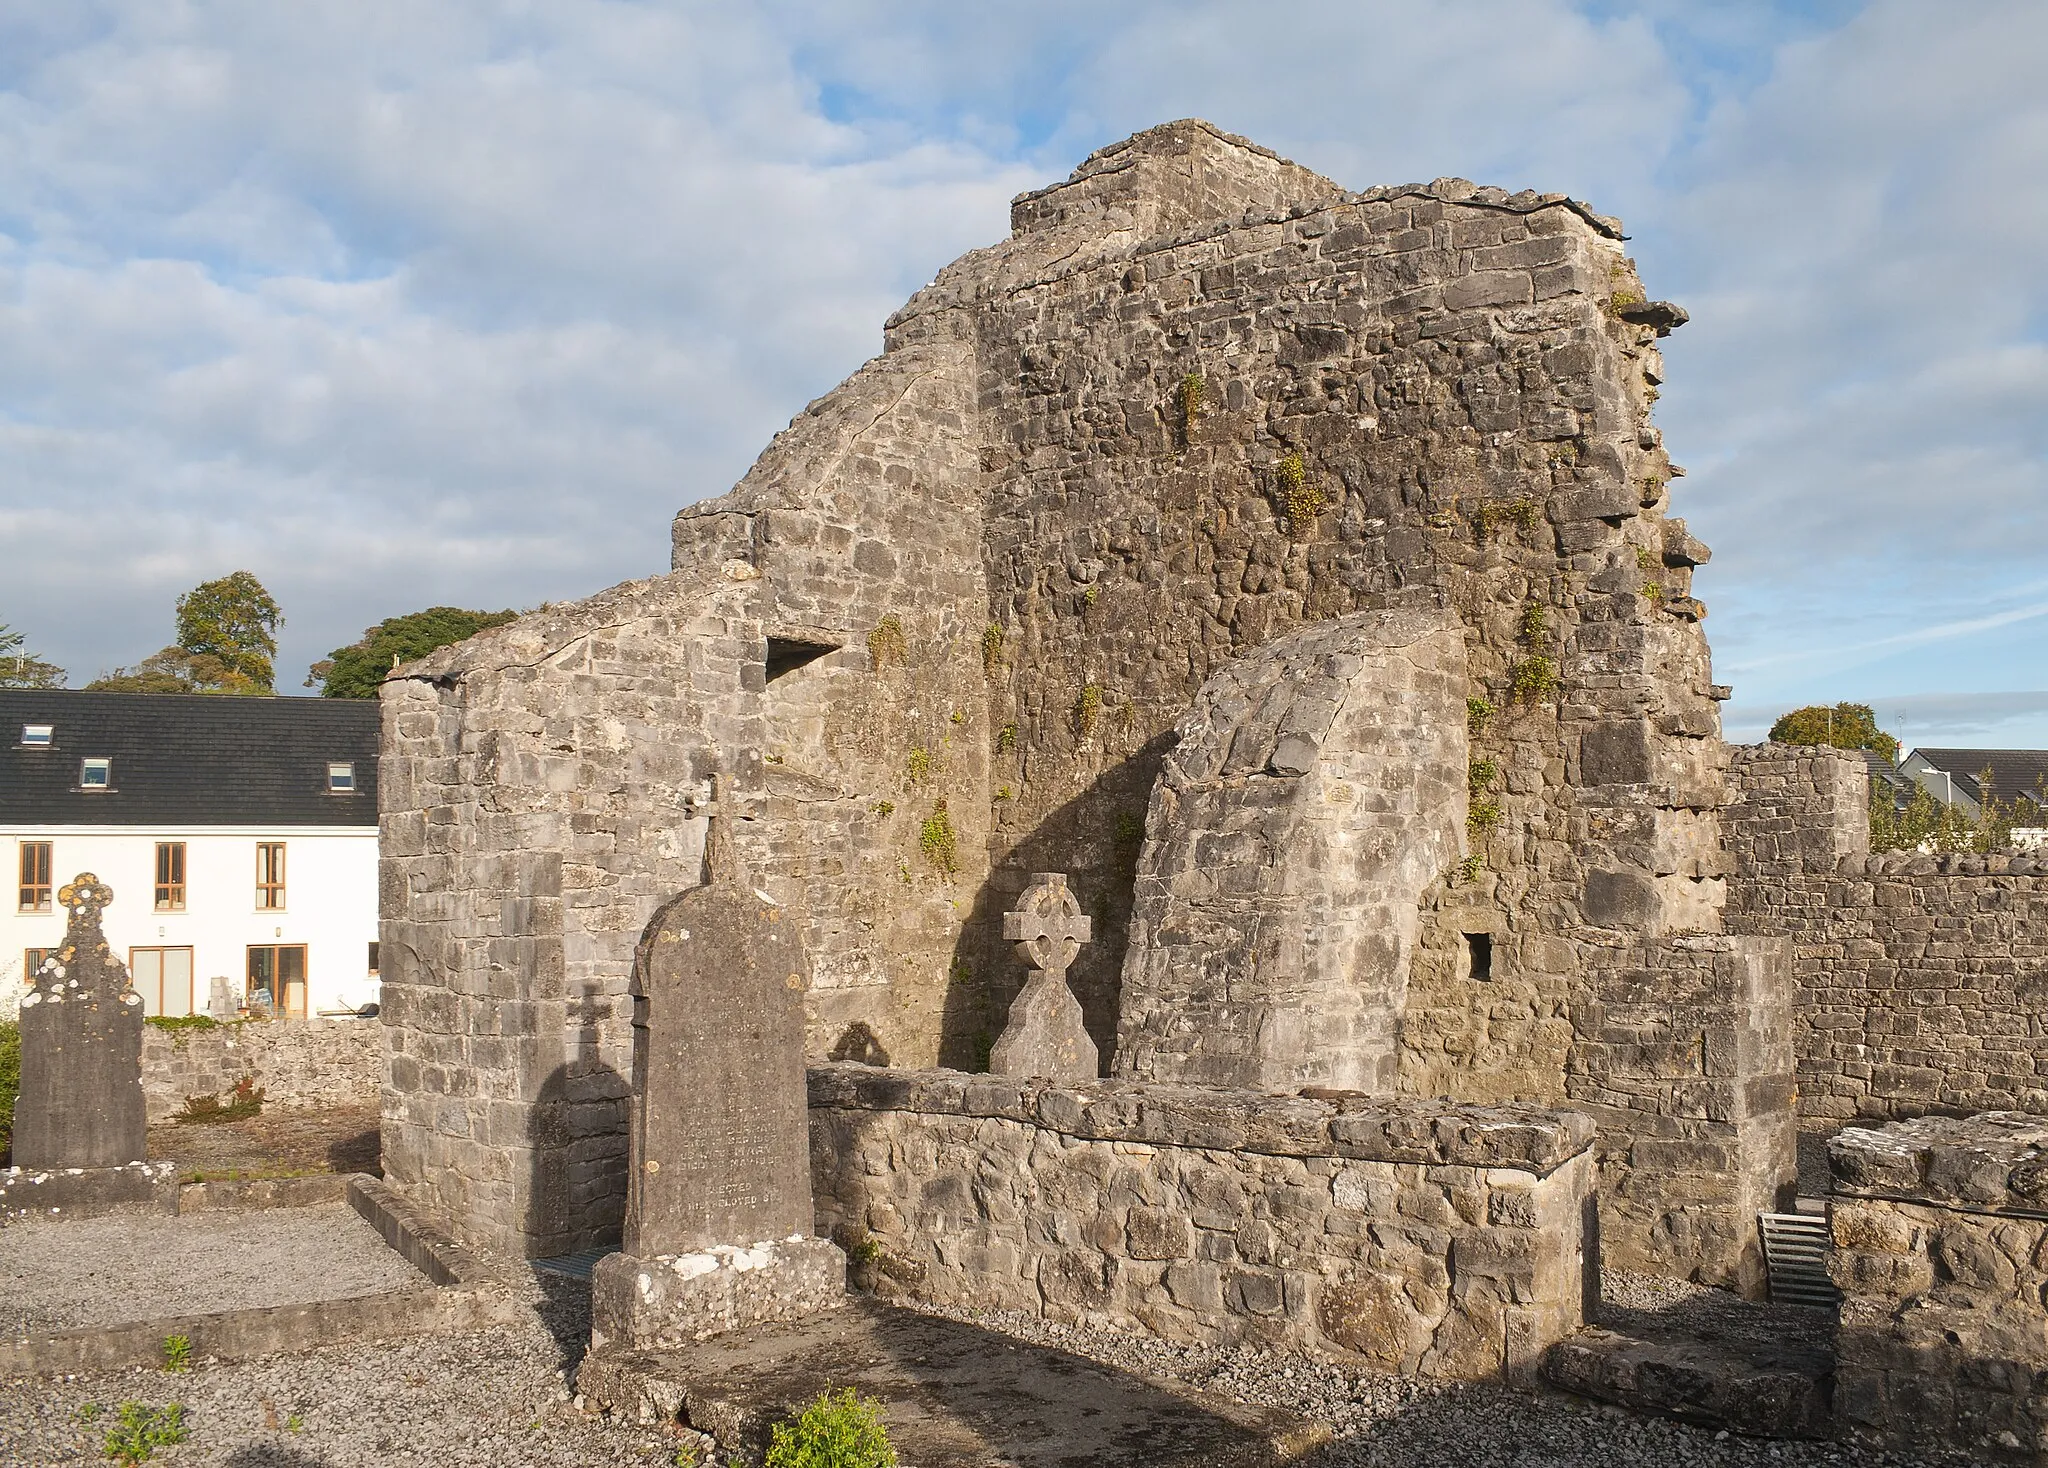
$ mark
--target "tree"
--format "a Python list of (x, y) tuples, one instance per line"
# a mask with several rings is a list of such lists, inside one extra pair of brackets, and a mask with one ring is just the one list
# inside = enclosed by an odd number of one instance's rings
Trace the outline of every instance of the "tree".
[(328, 658), (312, 665), (304, 686), (320, 686), (323, 697), (348, 698), (375, 698), (380, 683), (398, 663), (416, 660), (439, 648), (463, 640), (480, 631), (517, 619), (515, 611), (485, 612), (442, 606), (385, 620), (367, 630), (358, 642), (333, 651)]
[(1882, 753), (1889, 762), (1896, 764), (1900, 750), (1899, 741), (1878, 728), (1874, 713), (1868, 705), (1843, 702), (1833, 706), (1808, 706), (1790, 712), (1778, 719), (1770, 729), (1768, 737), (1773, 742), (1797, 745), (1820, 745), (1852, 750), (1870, 750)]
[(24, 649), (24, 634), (12, 632), (5, 624), (0, 624), (0, 688), (27, 689), (55, 689), (64, 687), (68, 677), (64, 669), (39, 658)]
[(151, 693), (205, 693), (239, 695), (273, 695), (275, 630), (284, 623), (279, 606), (253, 574), (239, 570), (226, 577), (203, 583), (178, 598), (175, 606), (178, 641), (130, 668), (120, 668), (87, 684), (88, 690)]
[(279, 605), (252, 573), (239, 570), (226, 577), (204, 583), (179, 598), (176, 605), (177, 646), (195, 658), (213, 657), (232, 675), (240, 675), (262, 693), (273, 693), (276, 629), (284, 623)]

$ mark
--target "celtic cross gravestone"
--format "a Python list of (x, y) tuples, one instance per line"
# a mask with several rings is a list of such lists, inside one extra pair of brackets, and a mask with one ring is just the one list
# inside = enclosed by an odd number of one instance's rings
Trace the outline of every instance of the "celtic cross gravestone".
[(1011, 1007), (1005, 1030), (991, 1052), (990, 1070), (996, 1074), (1068, 1079), (1094, 1078), (1099, 1068), (1098, 1049), (1084, 1027), (1082, 1010), (1067, 984), (1066, 972), (1092, 934), (1092, 921), (1083, 915), (1063, 873), (1037, 873), (1020, 897), (1017, 908), (1004, 915), (1004, 938), (1014, 941), (1032, 971)]

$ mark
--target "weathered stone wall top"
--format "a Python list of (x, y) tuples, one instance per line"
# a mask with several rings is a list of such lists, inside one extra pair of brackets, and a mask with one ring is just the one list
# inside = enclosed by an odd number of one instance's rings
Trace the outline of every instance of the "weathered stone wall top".
[(897, 1071), (842, 1062), (809, 1070), (810, 1106), (822, 1108), (1000, 1119), (1026, 1123), (1079, 1139), (1233, 1151), (1285, 1157), (1336, 1157), (1375, 1162), (1519, 1169), (1544, 1177), (1592, 1146), (1594, 1124), (1579, 1113), (1516, 1103), (1493, 1105), (1332, 1093), (1295, 1097), (1112, 1080), (1082, 1085), (949, 1071)]
[(1855, 753), (1829, 747), (1767, 743), (1751, 746), (1731, 746), (1728, 776), (1733, 800), (1723, 823), (1736, 873), (1746, 877), (1833, 871), (1844, 858), (1866, 856), (1869, 850), (1868, 777), (1864, 760)]
[(1927, 1117), (1876, 1128), (1846, 1128), (1829, 1142), (1831, 1189), (1838, 1195), (1890, 1197), (1974, 1211), (2019, 1212), (2038, 1216), (2048, 1209), (2048, 1117), (2022, 1112), (1989, 1112), (1970, 1117)]
[(167, 1031), (151, 1023), (143, 1028), (142, 1078), (150, 1122), (154, 1123), (179, 1113), (188, 1097), (221, 1095), (247, 1076), (264, 1091), (267, 1108), (291, 1108), (376, 1104), (385, 1069), (384, 1026), (374, 1020), (313, 1018), (236, 1021), (211, 1027), (193, 1027)]

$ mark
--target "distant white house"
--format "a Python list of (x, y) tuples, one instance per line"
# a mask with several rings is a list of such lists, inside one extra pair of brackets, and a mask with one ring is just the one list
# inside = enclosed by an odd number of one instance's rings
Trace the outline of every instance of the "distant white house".
[(0, 848), (13, 863), (13, 899), (0, 907), (0, 1013), (12, 1013), (29, 975), (61, 940), (66, 919), (57, 894), (76, 875), (89, 871), (114, 889), (103, 927), (152, 1015), (204, 1013), (213, 976), (225, 976), (242, 1003), (292, 1016), (353, 1011), (378, 998), (377, 793), (378, 708), (374, 701), (0, 690)]

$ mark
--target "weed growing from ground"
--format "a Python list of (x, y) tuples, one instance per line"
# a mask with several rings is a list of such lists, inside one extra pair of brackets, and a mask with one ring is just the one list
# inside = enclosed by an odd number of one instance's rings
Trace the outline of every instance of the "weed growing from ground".
[(764, 1468), (894, 1468), (898, 1462), (880, 1415), (880, 1402), (862, 1398), (850, 1388), (837, 1393), (824, 1392), (793, 1421), (774, 1424)]
[(183, 1404), (174, 1403), (159, 1408), (131, 1401), (120, 1404), (116, 1421), (104, 1431), (102, 1443), (105, 1456), (119, 1463), (131, 1465), (149, 1461), (157, 1448), (172, 1446), (187, 1440), (190, 1432), (185, 1425)]

